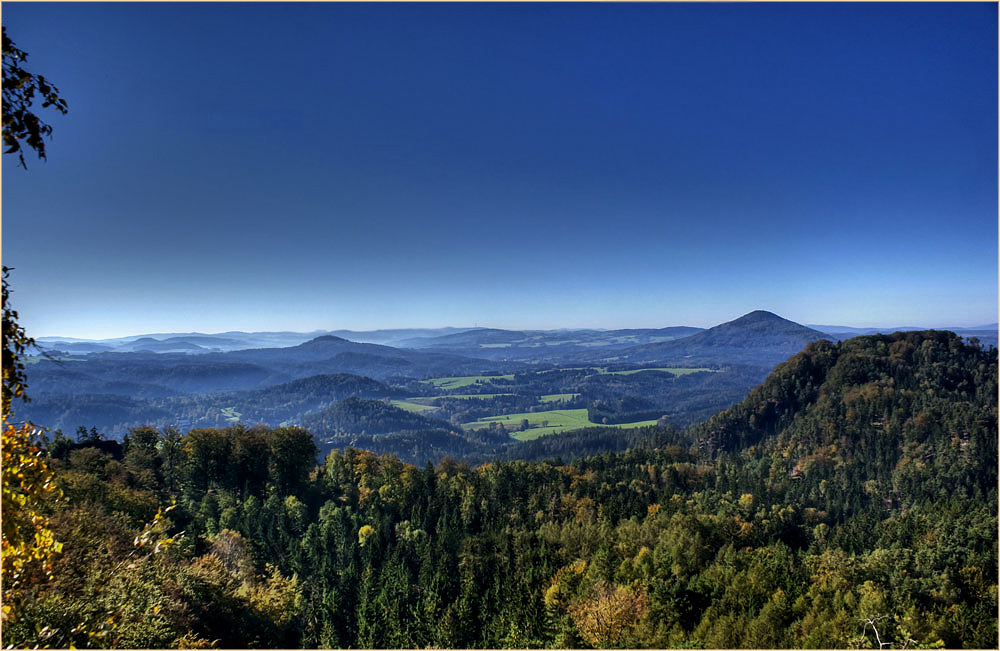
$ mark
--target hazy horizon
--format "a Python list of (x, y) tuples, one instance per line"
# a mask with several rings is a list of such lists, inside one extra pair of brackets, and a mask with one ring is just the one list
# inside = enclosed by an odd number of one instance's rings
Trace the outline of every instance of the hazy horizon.
[[(161, 336), (194, 335), (217, 336), (235, 333), (255, 334), (276, 333), (307, 334), (318, 332), (352, 331), (360, 333), (399, 330), (441, 330), (445, 329), (468, 330), (480, 328), (493, 328), (518, 331), (592, 330), (643, 329), (654, 329), (670, 327), (689, 327), (708, 328), (739, 318), (742, 314), (725, 320), (703, 325), (683, 322), (655, 325), (642, 325), (611, 327), (592, 326), (568, 327), (564, 326), (542, 327), (525, 326), (500, 328), (489, 324), (468, 325), (406, 326), (371, 328), (327, 327), (275, 330), (243, 330), (231, 328), (217, 331), (182, 330), (170, 331), (162, 329), (139, 332), (127, 332), (98, 337), (80, 336), (60, 333), (33, 335), (37, 339), (60, 339), (88, 341), (109, 340), (145, 336)], [(996, 322), (963, 324), (950, 323), (912, 324), (897, 322), (890, 324), (859, 325), (848, 323), (833, 323), (821, 324), (811, 321), (800, 321), (788, 319), (809, 327), (841, 327), (859, 329), (879, 328), (884, 329), (900, 328), (943, 329), (955, 328), (968, 329), (996, 326)], [(784, 319), (785, 315), (777, 314)]]
[(490, 3), (10, 3), (3, 8), (6, 32), (29, 56), (26, 67), (52, 81), (70, 106), (66, 117), (35, 107), (53, 127), (47, 162), (3, 156), (4, 264), (12, 268), (13, 303), (29, 335), (98, 339), (152, 332), (365, 330), (461, 323), (512, 329), (710, 326), (762, 308), (797, 322), (869, 327), (969, 327), (997, 321), (997, 4), (984, 3), (584, 3), (580, 4)]

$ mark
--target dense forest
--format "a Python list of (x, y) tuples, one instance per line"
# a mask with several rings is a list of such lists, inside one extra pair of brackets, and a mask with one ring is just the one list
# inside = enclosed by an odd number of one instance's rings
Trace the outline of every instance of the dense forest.
[[(672, 425), (683, 427), (699, 422), (738, 402), (778, 364), (823, 334), (768, 312), (758, 311), (709, 329), (669, 328), (652, 331), (610, 331), (568, 356), (555, 353), (562, 345), (542, 345), (534, 339), (515, 357), (496, 357), (495, 339), (521, 338), (525, 333), (482, 329), (445, 336), (419, 350), (350, 341), (326, 334), (292, 346), (184, 354), (165, 347), (161, 352), (139, 348), (78, 354), (54, 349), (28, 357), (26, 373), (34, 399), (24, 410), (24, 417), (48, 427), (70, 431), (79, 426), (96, 427), (118, 439), (135, 426), (191, 428), (222, 427), (233, 424), (303, 425), (318, 412), (345, 398), (440, 398), (422, 405), (435, 408), (434, 418), (448, 421), (458, 434), (462, 425), (491, 417), (550, 409), (588, 409), (593, 424), (624, 424), (667, 417)], [(478, 379), (474, 382), (444, 386), (434, 381), (457, 376)], [(556, 408), (546, 396), (571, 394)], [(620, 347), (633, 339), (659, 342)], [(160, 341), (147, 336), (139, 340), (139, 347)], [(440, 348), (448, 342), (467, 342), (456, 349)], [(582, 336), (575, 331), (558, 334), (557, 339)], [(178, 337), (169, 337), (159, 343), (176, 345)], [(487, 358), (463, 356), (455, 353), (486, 354)], [(402, 430), (386, 430), (367, 434), (386, 434)]]
[(375, 434), (385, 432), (393, 432), (425, 428), (441, 427), (447, 429), (449, 423), (425, 417), (415, 413), (409, 412), (382, 401), (351, 397), (319, 412), (305, 417), (302, 424), (317, 435), (327, 435), (337, 433)]
[[(558, 408), (589, 409), (592, 423), (623, 423), (666, 416), (672, 425), (683, 427), (703, 420), (740, 400), (767, 375), (768, 368), (731, 364), (719, 368), (680, 374), (620, 364), (626, 373), (615, 371), (616, 366), (545, 369), (511, 373), (508, 377), (484, 374), (482, 381), (453, 389), (438, 389), (428, 380), (394, 377), (384, 382), (348, 373), (324, 373), (257, 389), (206, 393), (186, 393), (149, 383), (113, 382), (94, 385), (91, 378), (78, 385), (64, 365), (58, 383), (37, 368), (42, 362), (28, 364), (28, 379), (32, 389), (32, 401), (21, 410), (31, 422), (70, 432), (80, 426), (97, 427), (109, 437), (120, 438), (134, 427), (150, 425), (162, 428), (224, 427), (237, 422), (276, 426), (295, 423), (304, 426), (316, 420), (318, 413), (347, 398), (381, 399), (423, 397), (434, 412), (422, 414), (446, 422), (456, 431), (465, 423), (492, 416)], [(559, 405), (543, 400), (545, 395), (565, 395)], [(369, 433), (386, 434), (396, 430), (387, 429)]]
[[(299, 427), (201, 428), (187, 432), (136, 427), (119, 443), (104, 440), (98, 429), (36, 442), (57, 487), (34, 498), (62, 552), (51, 554), (51, 568), (28, 565), (15, 588), (5, 591), (4, 645), (136, 647), (742, 647), (997, 647), (997, 356), (950, 333), (928, 331), (859, 337), (839, 343), (818, 340), (781, 365), (739, 404), (685, 431), (657, 426), (625, 432), (611, 428), (545, 437), (475, 464), (449, 460), (419, 466), (345, 445), (331, 450), (318, 465), (316, 441)], [(446, 430), (429, 430), (429, 437), (455, 436)]]

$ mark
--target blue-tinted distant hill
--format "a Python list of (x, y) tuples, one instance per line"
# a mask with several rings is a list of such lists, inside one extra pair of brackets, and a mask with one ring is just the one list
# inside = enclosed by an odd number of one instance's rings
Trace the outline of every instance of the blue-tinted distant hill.
[(133, 396), (165, 396), (180, 393), (210, 393), (256, 389), (317, 375), (344, 373), (382, 379), (390, 377), (419, 378), (431, 375), (458, 375), (510, 369), (511, 365), (448, 354), (401, 349), (375, 344), (361, 344), (330, 335), (324, 335), (295, 346), (199, 354), (136, 352), (131, 353), (103, 352), (57, 360), (37, 359), (27, 369), (28, 382), (34, 391), (82, 394), (112, 393)]
[(831, 339), (839, 341), (857, 336), (876, 334), (889, 334), (895, 332), (922, 331), (934, 329), (954, 332), (967, 341), (976, 339), (984, 346), (998, 346), (998, 324), (969, 327), (945, 327), (931, 328), (907, 326), (886, 328), (860, 328), (832, 325), (809, 325), (814, 328), (830, 335)]
[[(263, 348), (282, 348), (296, 346), (321, 336), (332, 335), (357, 343), (371, 343), (411, 349), (499, 360), (510, 359), (559, 361), (569, 353), (618, 349), (673, 340), (701, 332), (702, 328), (675, 326), (676, 327), (603, 330), (597, 329), (508, 330), (492, 328), (406, 328), (365, 331), (344, 330), (303, 332), (250, 332), (232, 331), (214, 334), (192, 333), (156, 333), (98, 340), (63, 337), (38, 337), (37, 341), (42, 349), (49, 352), (77, 355), (98, 352), (146, 352), (200, 354)], [(861, 328), (848, 326), (808, 324), (808, 327), (840, 340), (860, 335), (932, 329), (923, 326), (906, 326), (886, 328)], [(985, 345), (997, 345), (997, 323), (973, 327), (938, 327), (934, 329), (953, 331), (966, 339), (976, 337)]]
[(37, 341), (39, 349), (43, 351), (55, 354), (65, 353), (74, 354), (87, 354), (97, 352), (111, 352), (115, 350), (115, 347), (105, 344), (87, 341), (74, 342), (62, 341), (51, 341), (42, 339)]
[(669, 341), (700, 332), (700, 328), (679, 326), (656, 329), (581, 330), (510, 330), (490, 328), (478, 328), (458, 333), (433, 337), (423, 337), (403, 340), (398, 345), (422, 351), (434, 351), (495, 360), (524, 360), (557, 362), (576, 353), (599, 350), (613, 351), (641, 344)]
[(295, 416), (319, 410), (350, 397), (375, 398), (401, 397), (403, 393), (371, 378), (345, 373), (312, 376), (257, 390), (219, 395), (215, 397), (217, 404), (229, 407), (241, 414), (242, 422), (276, 425)]
[(103, 393), (92, 394), (88, 393), (78, 394), (36, 393), (30, 402), (19, 408), (17, 416), (49, 429), (60, 429), (67, 434), (73, 433), (78, 426), (96, 427), (107, 435), (118, 438), (130, 428), (153, 423), (173, 424), (177, 422), (171, 410), (156, 404), (149, 398)]
[(440, 336), (407, 339), (402, 342), (404, 346), (412, 348), (457, 347), (478, 347), (486, 345), (503, 344), (509, 344), (527, 341), (530, 337), (526, 332), (493, 328), (477, 328), (468, 331)]
[(464, 332), (473, 328), (441, 327), (443, 328), (417, 328), (395, 329), (383, 329), (368, 331), (336, 330), (325, 333), (360, 343), (374, 343), (393, 346), (402, 346), (404, 341), (415, 338), (428, 337), (436, 337)]
[(353, 342), (333, 335), (324, 335), (293, 347), (254, 349), (204, 356), (211, 359), (216, 358), (264, 365), (300, 377), (320, 373), (345, 372), (377, 378), (394, 376), (409, 377), (422, 377), (435, 374), (470, 374), (506, 368), (486, 360), (470, 358), (452, 354), (418, 351), (375, 344)]
[(18, 415), (38, 424), (71, 432), (79, 425), (97, 426), (107, 435), (120, 438), (131, 426), (150, 425), (160, 428), (175, 425), (195, 427), (219, 427), (238, 422), (274, 426), (321, 410), (349, 397), (376, 398), (406, 397), (407, 392), (366, 377), (341, 373), (308, 377), (255, 390), (200, 394), (163, 393), (164, 388), (149, 389), (148, 385), (106, 384), (88, 384), (67, 385), (65, 392), (55, 392), (46, 384), (33, 385), (33, 399), (18, 410)]
[(801, 350), (806, 344), (820, 339), (829, 338), (827, 334), (788, 320), (770, 312), (758, 310), (731, 321), (689, 336), (671, 341), (627, 348), (615, 353), (615, 362), (653, 362), (695, 366), (703, 364), (741, 364), (767, 366), (774, 366)]
[(192, 356), (184, 354), (137, 352), (133, 353), (99, 353), (53, 361), (43, 358), (28, 366), (26, 374), (34, 396), (37, 392), (111, 394), (134, 396), (164, 396), (182, 393), (201, 393), (259, 388), (291, 380), (295, 377), (283, 371), (257, 364), (232, 359), (216, 358), (205, 355)]
[(447, 422), (427, 417), (398, 408), (384, 401), (351, 397), (319, 412), (303, 417), (300, 424), (318, 437), (340, 434), (352, 434), (373, 435), (412, 430), (439, 429), (449, 430), (453, 427)]
[(253, 348), (293, 346), (328, 333), (324, 331), (304, 332), (253, 332), (232, 331), (217, 334), (189, 333), (153, 333), (96, 340), (54, 336), (39, 337), (35, 340), (43, 350), (75, 353), (96, 352), (134, 352), (138, 351), (199, 353), (224, 352)]
[(445, 327), (433, 329), (391, 329), (368, 331), (356, 331), (348, 330), (300, 332), (252, 332), (232, 331), (215, 334), (191, 333), (155, 333), (97, 340), (52, 336), (36, 338), (41, 348), (48, 351), (62, 351), (77, 354), (95, 352), (134, 352), (138, 351), (199, 353), (220, 352), (258, 348), (271, 348), (295, 346), (323, 335), (334, 335), (354, 342), (396, 345), (399, 341), (416, 337), (433, 337), (461, 332), (470, 328)]
[(184, 338), (176, 337), (160, 340), (150, 337), (144, 337), (120, 346), (115, 351), (120, 352), (175, 352), (186, 353), (211, 352), (211, 350), (205, 347), (192, 342)]

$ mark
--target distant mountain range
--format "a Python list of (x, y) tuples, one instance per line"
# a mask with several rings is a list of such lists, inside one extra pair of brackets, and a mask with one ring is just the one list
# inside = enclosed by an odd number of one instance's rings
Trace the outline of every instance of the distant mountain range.
[[(541, 358), (558, 359), (570, 353), (601, 349), (613, 350), (672, 341), (702, 332), (703, 328), (684, 326), (659, 328), (601, 330), (597, 329), (509, 330), (492, 328), (468, 327), (389, 329), (366, 331), (341, 330), (302, 332), (252, 332), (232, 331), (214, 334), (190, 333), (157, 333), (99, 340), (52, 336), (36, 338), (43, 350), (78, 354), (120, 352), (204, 354), (263, 348), (285, 348), (300, 345), (321, 336), (333, 336), (357, 343), (367, 343), (432, 352), (441, 352), (495, 360), (537, 360)], [(889, 328), (860, 328), (847, 326), (806, 324), (809, 328), (835, 340), (869, 334), (924, 330), (929, 328), (909, 326)], [(966, 338), (976, 337), (984, 344), (997, 345), (998, 323), (973, 327), (937, 327), (932, 329), (952, 331)]]
[(487, 328), (479, 328), (451, 334), (402, 340), (398, 345), (426, 351), (437, 351), (496, 360), (558, 361), (574, 353), (584, 353), (596, 350), (619, 350), (638, 345), (670, 341), (701, 332), (701, 328), (681, 326), (656, 329), (579, 330), (534, 330), (518, 331)]
[[(330, 333), (244, 333), (148, 335), (118, 340), (90, 341), (43, 340), (49, 356), (31, 355), (25, 368), (32, 400), (19, 414), (46, 426), (99, 425), (119, 434), (125, 427), (150, 422), (202, 423), (225, 422), (296, 422), (310, 415), (312, 425), (327, 431), (373, 436), (373, 429), (346, 427), (354, 412), (317, 413), (347, 398), (381, 400), (438, 394), (437, 388), (452, 380), (464, 382), (462, 393), (483, 394), (482, 402), (452, 409), (484, 417), (535, 410), (557, 403), (578, 409), (599, 398), (609, 404), (653, 392), (659, 397), (656, 409), (682, 420), (709, 415), (751, 389), (773, 368), (816, 340), (848, 338), (868, 331), (827, 326), (810, 328), (765, 311), (756, 311), (711, 328), (675, 327), (652, 329), (520, 331), (488, 328), (406, 329), (351, 333), (355, 336), (396, 341), (397, 346), (351, 340)], [(408, 429), (439, 428), (442, 423), (421, 420), (372, 403), (349, 403), (379, 410), (380, 419)], [(995, 330), (961, 329), (960, 335), (996, 344)], [(408, 409), (427, 409), (428, 405), (414, 402)], [(675, 379), (669, 370), (688, 369)], [(209, 346), (236, 348), (218, 352)], [(422, 381), (441, 377), (441, 384)]]
[(737, 319), (677, 340), (628, 348), (617, 353), (615, 361), (676, 363), (682, 365), (735, 363), (759, 365), (773, 365), (781, 362), (799, 351), (810, 342), (828, 338), (827, 334), (801, 325), (766, 311), (754, 311)]
[(329, 334), (326, 330), (305, 333), (285, 332), (251, 332), (231, 331), (211, 335), (199, 333), (159, 333), (95, 340), (53, 336), (36, 338), (37, 343), (45, 350), (56, 350), (74, 353), (105, 352), (170, 352), (193, 353), (225, 352), (239, 349), (294, 346), (319, 336)]
[(97, 352), (144, 352), (201, 354), (263, 348), (280, 348), (296, 346), (322, 336), (333, 336), (357, 343), (369, 343), (421, 350), (450, 352), (460, 354), (476, 352), (474, 356), (495, 359), (536, 358), (541, 350), (547, 353), (557, 353), (597, 347), (622, 348), (633, 345), (671, 340), (701, 331), (702, 328), (680, 326), (655, 329), (621, 329), (617, 330), (571, 329), (518, 331), (484, 328), (395, 329), (368, 331), (337, 330), (302, 333), (280, 332), (229, 332), (211, 335), (197, 333), (140, 335), (115, 339), (89, 340), (64, 337), (41, 337), (36, 340), (44, 350), (81, 354)]
[(321, 374), (348, 373), (374, 378), (414, 378), (446, 374), (474, 374), (520, 367), (451, 354), (417, 351), (374, 344), (352, 342), (332, 335), (323, 335), (297, 345), (277, 348), (256, 348), (225, 352), (207, 352), (196, 355), (172, 352), (96, 352), (52, 359), (34, 357), (27, 372), (34, 390), (58, 393), (85, 393), (136, 396), (167, 396), (179, 393), (205, 393), (256, 389)]
[[(826, 325), (810, 325), (810, 327), (828, 334), (838, 339), (843, 339), (861, 335), (880, 334), (889, 334), (893, 332), (920, 331), (929, 329), (920, 327), (904, 326), (889, 328), (857, 328), (844, 326)], [(975, 337), (985, 344), (991, 344), (996, 346), (1000, 324), (995, 323), (981, 326), (967, 327), (938, 327), (932, 329), (952, 331), (966, 339)]]
[[(388, 330), (354, 334), (399, 341), (399, 346), (359, 342), (326, 333), (289, 345), (284, 345), (315, 333), (223, 333), (216, 335), (189, 334), (140, 337), (99, 342), (42, 340), (52, 358), (33, 356), (27, 372), (34, 392), (152, 397), (259, 389), (317, 375), (346, 373), (383, 380), (517, 371), (542, 365), (562, 366), (575, 363), (598, 364), (663, 364), (689, 367), (739, 365), (771, 368), (819, 338), (842, 339), (869, 331), (823, 325), (824, 330), (806, 327), (766, 311), (756, 311), (712, 328), (674, 327), (655, 329), (520, 331), (487, 328), (459, 329), (425, 330)], [(977, 336), (984, 344), (996, 343), (995, 329), (957, 329), (963, 337)], [(223, 347), (240, 345), (239, 349), (216, 352), (207, 346)], [(271, 346), (243, 347), (272, 341)]]

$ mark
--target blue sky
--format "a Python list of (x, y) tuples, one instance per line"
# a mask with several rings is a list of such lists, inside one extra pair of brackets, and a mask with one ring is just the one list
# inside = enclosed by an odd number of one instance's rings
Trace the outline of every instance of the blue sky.
[(27, 172), (2, 157), (3, 261), (13, 272), (14, 301), (30, 334), (99, 337), (170, 331), (359, 329), (472, 325), (518, 328), (708, 326), (763, 308), (800, 322), (862, 326), (972, 326), (997, 321), (997, 5), (993, 3), (673, 4), (394, 4), (6, 3), (2, 20), (14, 42), (29, 53), (28, 68), (49, 76), (70, 104), (68, 116), (49, 115), (54, 131), (47, 163), (29, 158)]

